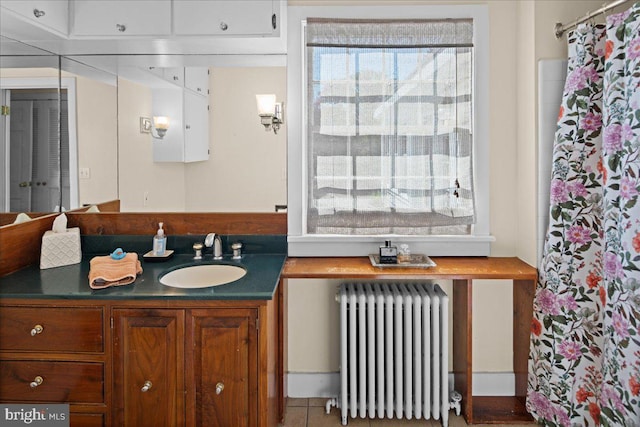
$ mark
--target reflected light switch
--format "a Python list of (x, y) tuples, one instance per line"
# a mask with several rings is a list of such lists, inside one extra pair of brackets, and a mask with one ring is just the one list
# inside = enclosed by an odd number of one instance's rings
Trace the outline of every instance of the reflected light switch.
[(82, 179), (90, 179), (90, 168), (79, 168), (79, 178)]

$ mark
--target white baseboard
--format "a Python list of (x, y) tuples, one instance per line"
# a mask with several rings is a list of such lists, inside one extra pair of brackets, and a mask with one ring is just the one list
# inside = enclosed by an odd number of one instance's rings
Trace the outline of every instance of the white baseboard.
[[(287, 376), (288, 396), (296, 398), (307, 398), (322, 397), (333, 398), (339, 396), (340, 392), (340, 376), (339, 372), (322, 373), (304, 373), (288, 372)], [(473, 395), (480, 396), (513, 396), (515, 393), (515, 377), (513, 373), (507, 372), (478, 372), (473, 374)], [(451, 386), (453, 383), (453, 374), (449, 374), (449, 380)]]

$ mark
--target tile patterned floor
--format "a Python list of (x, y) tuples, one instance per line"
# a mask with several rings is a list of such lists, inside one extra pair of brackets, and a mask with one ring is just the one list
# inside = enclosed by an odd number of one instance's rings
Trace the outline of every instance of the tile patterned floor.
[[(330, 414), (325, 414), (325, 408), (326, 398), (313, 398), (309, 399), (293, 398), (288, 398), (283, 427), (341, 427), (340, 410), (336, 408), (332, 408)], [(431, 427), (441, 427), (441, 422), (433, 420), (390, 420), (349, 419), (347, 427), (408, 427), (412, 426)], [(452, 412), (449, 419), (449, 427), (466, 427), (467, 425), (462, 416), (457, 416)], [(531, 427), (536, 424), (513, 425), (512, 423), (511, 427)], [(492, 424), (486, 426), (495, 427), (501, 426), (503, 424)], [(486, 425), (475, 425), (474, 426), (481, 427)]]

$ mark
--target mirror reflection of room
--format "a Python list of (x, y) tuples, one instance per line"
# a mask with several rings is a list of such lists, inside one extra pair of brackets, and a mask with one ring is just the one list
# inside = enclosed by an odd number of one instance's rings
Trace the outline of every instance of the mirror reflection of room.
[[(159, 67), (136, 62), (134, 66), (118, 64), (121, 58), (105, 56), (88, 65), (82, 57), (33, 56), (29, 60), (9, 61), (7, 56), (1, 56), (0, 76), (4, 92), (23, 90), (15, 85), (27, 81), (31, 91), (44, 90), (35, 88), (37, 79), (57, 81), (59, 71), (61, 87), (54, 83), (49, 89), (51, 96), (60, 94), (61, 112), (48, 114), (62, 121), (52, 120), (47, 127), (49, 140), (42, 130), (29, 133), (49, 141), (49, 160), (44, 162), (43, 150), (30, 150), (15, 142), (10, 156), (2, 160), (7, 166), (14, 165), (12, 183), (2, 182), (2, 189), (10, 187), (29, 195), (19, 198), (2, 193), (2, 212), (31, 213), (68, 210), (116, 199), (121, 200), (121, 211), (232, 212), (273, 212), (276, 206), (286, 205), (286, 133), (265, 132), (255, 105), (257, 93), (274, 93), (280, 101), (285, 98), (286, 70), (285, 66), (261, 66), (260, 62), (239, 66), (224, 64), (209, 67), (201, 54), (196, 66), (178, 63), (179, 67)], [(193, 161), (158, 159), (156, 151), (182, 132), (181, 127), (190, 125), (158, 109), (156, 93), (169, 87), (157, 75), (180, 69), (198, 68), (208, 70), (207, 114), (208, 129), (200, 141), (209, 157)], [(165, 138), (154, 138), (157, 132), (143, 133), (140, 120), (166, 114), (169, 123)], [(33, 169), (31, 173), (18, 164), (26, 162), (28, 150), (39, 158), (28, 160)], [(36, 166), (44, 163), (47, 167), (61, 166), (63, 172), (39, 170)], [(2, 131), (2, 143), (11, 144), (11, 132)], [(48, 66), (44, 58), (52, 58), (61, 67)], [(155, 64), (158, 58), (145, 58), (147, 64)], [(15, 134), (20, 128), (17, 123), (9, 126)]]

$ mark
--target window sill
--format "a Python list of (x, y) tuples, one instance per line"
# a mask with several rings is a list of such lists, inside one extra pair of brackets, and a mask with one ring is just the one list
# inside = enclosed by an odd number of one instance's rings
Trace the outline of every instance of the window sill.
[(384, 244), (384, 240), (391, 240), (393, 245), (408, 244), (412, 253), (421, 253), (430, 256), (490, 256), (491, 243), (495, 241), (494, 237), (489, 235), (485, 236), (402, 236), (398, 235), (378, 236), (349, 236), (327, 235), (305, 235), (303, 236), (288, 236), (288, 255), (294, 257), (323, 256), (345, 257), (352, 256), (366, 256), (372, 253), (378, 253), (379, 247)]

